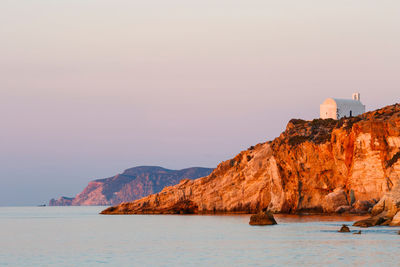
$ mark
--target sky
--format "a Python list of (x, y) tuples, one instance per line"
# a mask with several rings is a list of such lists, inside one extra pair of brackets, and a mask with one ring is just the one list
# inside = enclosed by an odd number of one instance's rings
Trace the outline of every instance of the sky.
[(340, 0), (281, 0), (277, 1), (265, 0), (168, 0), (112, 0), (1, 0), (0, 8), (0, 206), (42, 204), (60, 196), (73, 196), (80, 192), (90, 180), (112, 176), (128, 168), (140, 165), (156, 165), (177, 170), (193, 166), (214, 167), (252, 145), (272, 139), (281, 133), (291, 118), (313, 119), (319, 117), (319, 106), (327, 97), (350, 98), (353, 92), (359, 92), (368, 111), (400, 101), (400, 1)]

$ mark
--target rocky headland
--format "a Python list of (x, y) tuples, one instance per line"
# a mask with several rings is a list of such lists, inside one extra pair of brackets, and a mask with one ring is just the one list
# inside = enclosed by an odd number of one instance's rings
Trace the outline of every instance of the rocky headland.
[(53, 199), (49, 202), (49, 206), (62, 206), (95, 205), (116, 205), (123, 202), (133, 201), (154, 193), (160, 192), (164, 187), (174, 185), (183, 179), (194, 179), (209, 175), (213, 169), (196, 167), (179, 170), (171, 170), (156, 166), (141, 166), (128, 169), (121, 173), (109, 178), (95, 180), (90, 182), (84, 190), (73, 198), (65, 197), (61, 197), (57, 200)]
[[(265, 210), (275, 213), (365, 213), (378, 210), (378, 206), (383, 205), (385, 210), (390, 197), (400, 200), (397, 195), (392, 195), (400, 180), (400, 105), (396, 104), (355, 117), (338, 119), (316, 119), (312, 121), (293, 119), (288, 123), (285, 131), (275, 140), (253, 146), (242, 152), (232, 159), (223, 162), (208, 176), (194, 180), (185, 179), (175, 186), (166, 187), (160, 192), (129, 203), (123, 203), (104, 210), (101, 214), (155, 214), (218, 213), (256, 213)], [(393, 211), (390, 215), (394, 221), (399, 215)]]

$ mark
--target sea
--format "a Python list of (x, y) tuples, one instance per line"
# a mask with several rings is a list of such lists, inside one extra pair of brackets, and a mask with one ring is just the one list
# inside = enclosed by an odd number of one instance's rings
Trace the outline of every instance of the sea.
[(350, 233), (338, 233), (341, 224), (348, 224), (353, 233), (361, 229), (350, 225), (360, 217), (314, 216), (275, 215), (278, 225), (268, 226), (252, 226), (248, 224), (250, 215), (100, 215), (99, 212), (107, 207), (0, 207), (0, 266), (165, 266), (355, 266), (400, 266), (400, 242), (399, 227), (378, 227), (363, 229), (361, 235)]

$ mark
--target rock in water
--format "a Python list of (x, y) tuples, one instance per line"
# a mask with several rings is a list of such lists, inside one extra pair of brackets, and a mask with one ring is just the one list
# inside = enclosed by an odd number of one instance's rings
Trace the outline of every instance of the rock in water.
[(355, 234), (361, 234), (361, 230), (357, 231), (359, 232), (352, 233)]
[(383, 223), (387, 220), (385, 217), (375, 216), (362, 220), (358, 221), (353, 224), (353, 226), (362, 227), (370, 227), (380, 225)]
[(273, 214), (269, 212), (260, 212), (260, 213), (253, 215), (250, 217), (250, 221), (249, 224), (252, 225), (273, 225), (277, 224), (276, 220), (274, 218)]
[(348, 226), (344, 224), (343, 224), (339, 231), (337, 232), (350, 232), (350, 230)]

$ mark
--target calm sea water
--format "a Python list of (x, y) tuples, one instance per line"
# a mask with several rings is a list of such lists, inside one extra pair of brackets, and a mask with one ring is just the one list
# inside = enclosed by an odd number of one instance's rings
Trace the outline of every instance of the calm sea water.
[[(141, 215), (109, 216), (97, 214), (105, 207), (0, 207), (0, 266), (312, 266), (400, 266), (400, 235), (396, 234), (400, 228), (383, 227), (363, 229), (363, 235), (356, 235), (336, 232), (347, 219), (351, 221), (358, 218), (323, 217), (276, 216), (279, 224), (274, 226), (248, 226), (249, 216), (179, 216)], [(351, 230), (359, 230), (353, 226)]]

